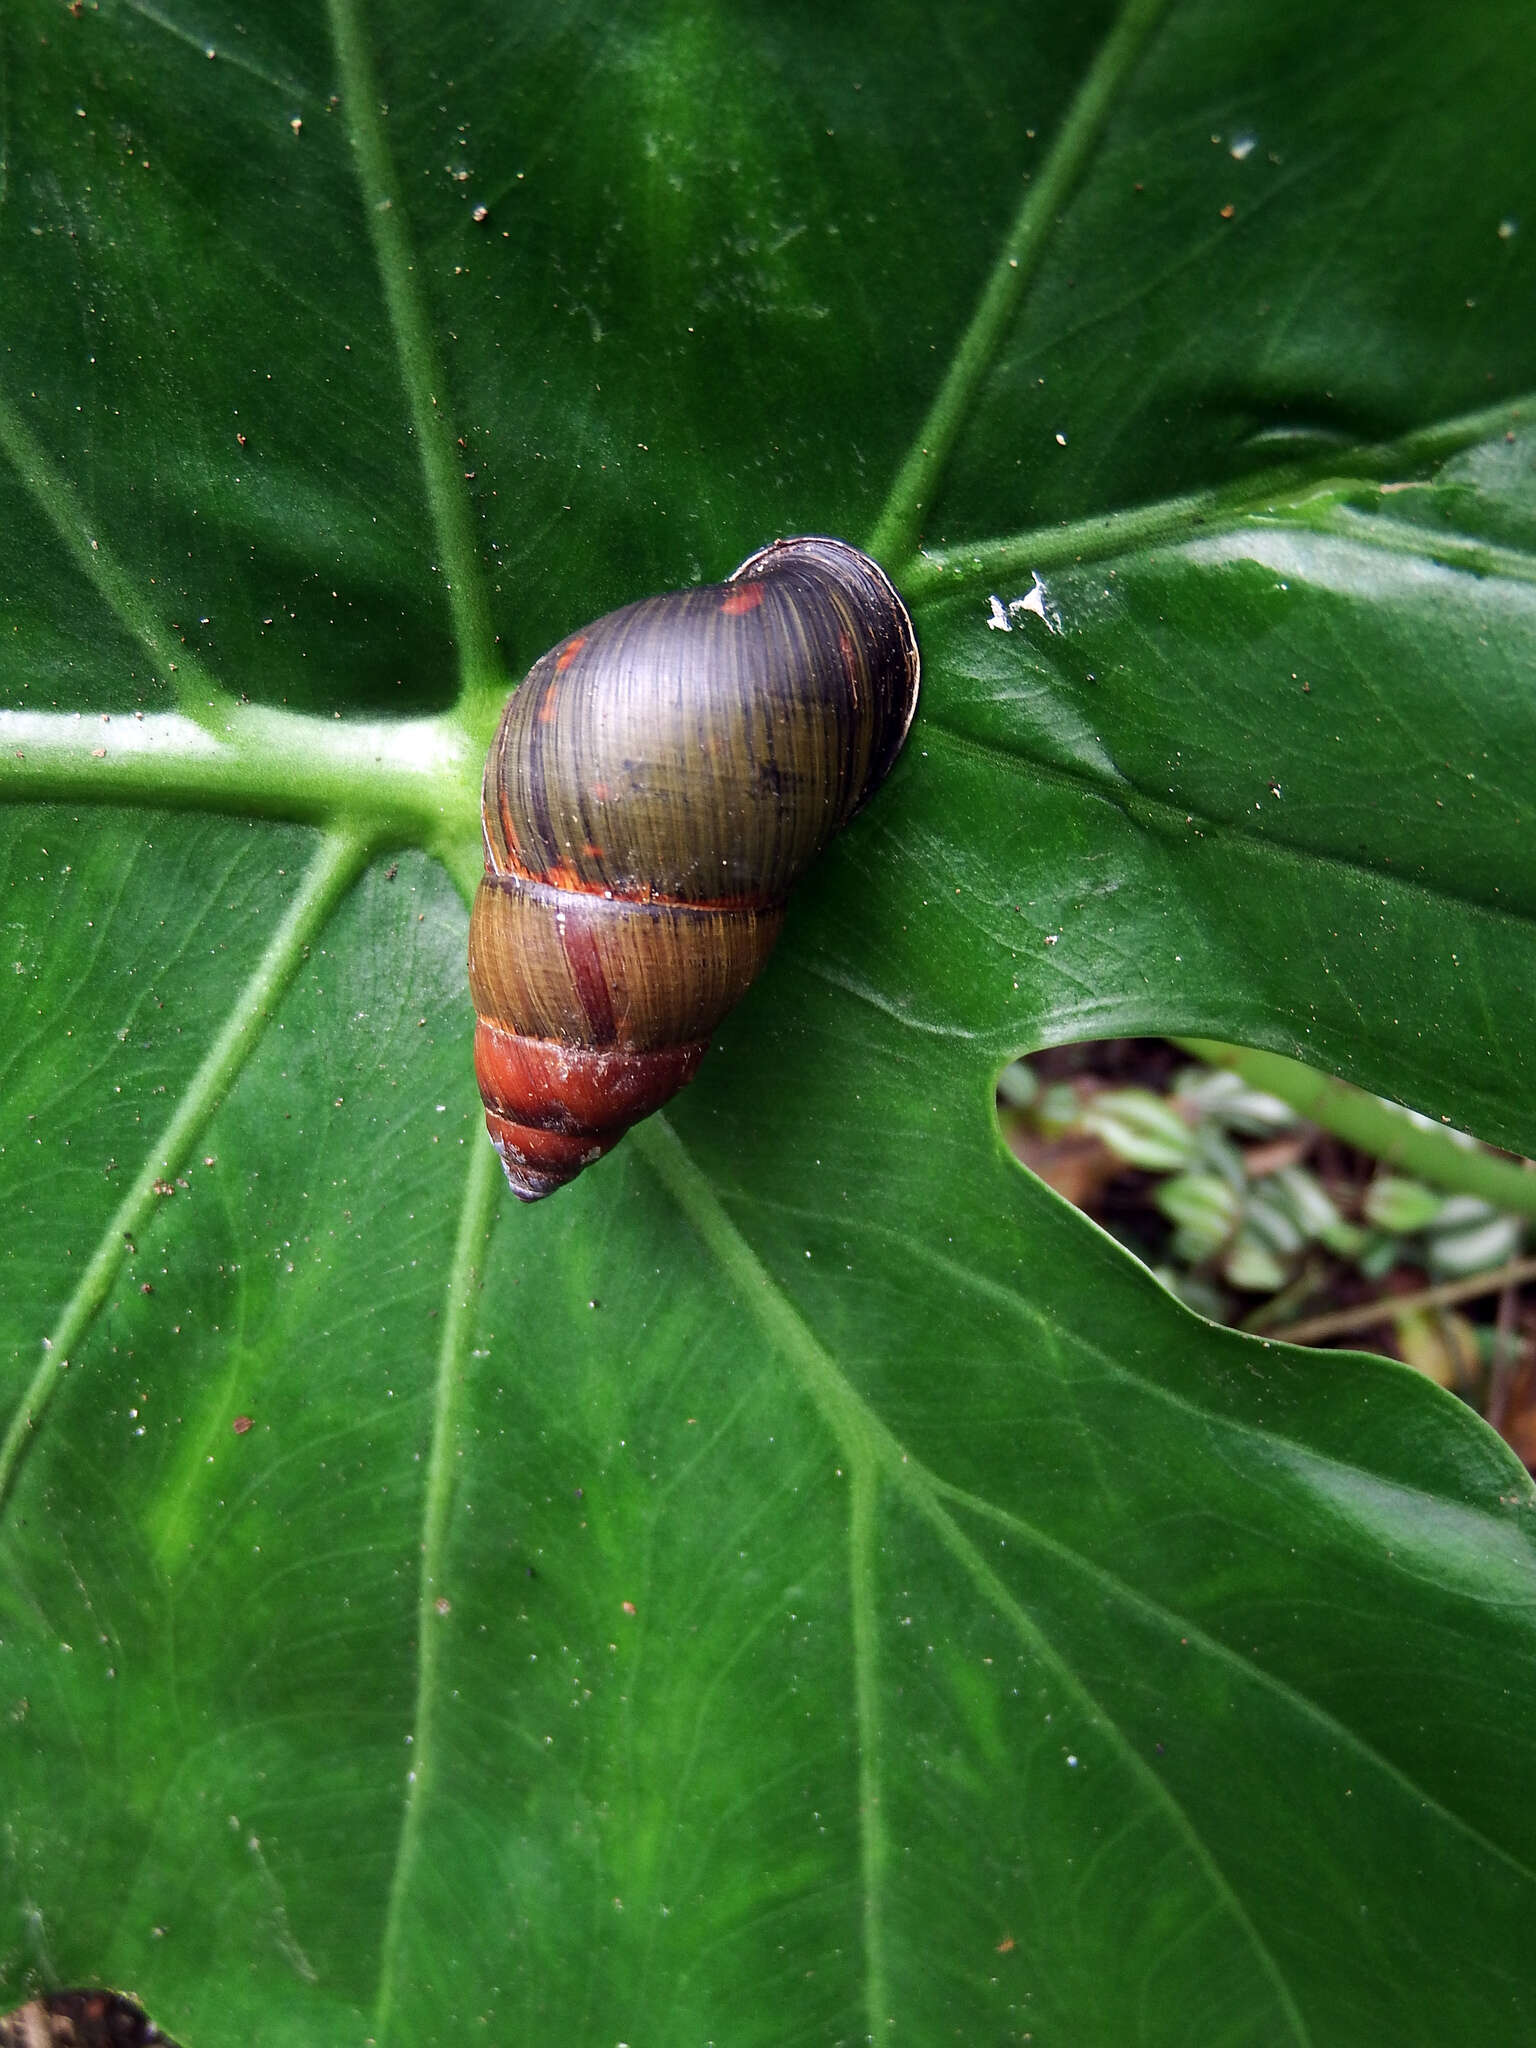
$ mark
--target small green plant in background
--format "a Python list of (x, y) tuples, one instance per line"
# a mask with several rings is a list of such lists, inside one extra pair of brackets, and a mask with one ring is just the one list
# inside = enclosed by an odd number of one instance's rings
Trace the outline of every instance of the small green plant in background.
[[(1334, 1084), (1325, 1091), (1305, 1068), (1237, 1048), (1206, 1048), (1219, 1060), (1173, 1064), (1162, 1084), (1105, 1082), (1089, 1068), (1069, 1078), (1052, 1074), (1052, 1055), (1016, 1061), (999, 1078), (999, 1104), (1012, 1147), (1103, 1221), (1187, 1305), (1215, 1320), (1297, 1341), (1378, 1342), (1433, 1378), (1486, 1405), (1530, 1347), (1502, 1320), (1475, 1322), (1453, 1305), (1492, 1297), (1536, 1276), (1522, 1263), (1536, 1206), (1536, 1171), (1421, 1115)], [(1055, 1177), (1042, 1150), (1087, 1139), (1100, 1148), (1100, 1164)], [(1131, 1176), (1119, 1204), (1080, 1199), (1118, 1166)], [(1167, 1065), (1168, 1048), (1153, 1048), (1146, 1065)], [(1303, 1115), (1297, 1096), (1330, 1122)], [(1419, 1170), (1401, 1170), (1406, 1151)]]

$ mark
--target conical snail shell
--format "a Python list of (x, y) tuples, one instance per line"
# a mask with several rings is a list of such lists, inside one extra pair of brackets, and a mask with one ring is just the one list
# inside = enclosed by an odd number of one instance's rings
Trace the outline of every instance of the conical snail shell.
[(853, 547), (830, 538), (777, 541), (743, 563), (727, 582), (638, 601), (573, 634), (539, 660), (509, 701), (485, 765), (482, 811), (486, 865), (471, 917), (468, 972), (477, 1018), (475, 1065), (489, 1129), (515, 1193), (532, 1201), (563, 1185), (690, 1080), (719, 1021), (744, 993), (775, 943), (792, 885), (884, 779), (902, 746), (916, 706), (920, 661), (908, 613), (882, 570)]

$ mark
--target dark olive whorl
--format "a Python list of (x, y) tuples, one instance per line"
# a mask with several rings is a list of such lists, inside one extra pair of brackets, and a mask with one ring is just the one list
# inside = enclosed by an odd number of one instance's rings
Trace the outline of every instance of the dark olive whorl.
[(874, 562), (839, 540), (807, 538), (777, 541), (745, 561), (727, 582), (646, 599), (609, 614), (545, 654), (509, 701), (487, 761), (482, 802), (486, 868), (471, 920), (470, 977), (478, 1017), (476, 1063), (489, 1126), (515, 1191), (531, 1200), (560, 1186), (690, 1079), (716, 1024), (740, 997), (773, 947), (790, 887), (888, 774), (912, 722), (920, 672), (915, 638), (902, 601)]

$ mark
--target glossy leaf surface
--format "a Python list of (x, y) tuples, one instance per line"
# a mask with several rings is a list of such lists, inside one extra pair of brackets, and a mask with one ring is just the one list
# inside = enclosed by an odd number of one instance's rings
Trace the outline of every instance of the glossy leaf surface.
[[(0, 1993), (91, 1981), (131, 1990), (179, 2041), (827, 2042), (1331, 2043), (1518, 2039), (1536, 2023), (1531, 1485), (1477, 1418), (1403, 1368), (1291, 1351), (1207, 1327), (1004, 1155), (990, 1113), (994, 1074), (1019, 1049), (1083, 1036), (1174, 1031), (1274, 1046), (1531, 1153), (1536, 459), (1529, 401), (1536, 58), (1517, 8), (1417, 9), (733, 10), (268, 5), (257, 14), (21, 0), (0, 24), (0, 794), (8, 973), (0, 1051)], [(554, 1201), (521, 1211), (495, 1182), (470, 1076), (463, 954), (479, 755), (504, 684), (562, 632), (647, 591), (718, 576), (776, 532), (871, 540), (914, 608), (926, 666), (920, 719), (891, 783), (807, 880), (772, 963), (676, 1106)]]

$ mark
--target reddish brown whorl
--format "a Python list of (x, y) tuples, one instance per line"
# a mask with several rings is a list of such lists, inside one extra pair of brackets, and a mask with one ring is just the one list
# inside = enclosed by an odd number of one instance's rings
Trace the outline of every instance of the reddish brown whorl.
[(612, 1147), (631, 1126), (660, 1107), (691, 1079), (707, 1048), (707, 1040), (645, 1052), (577, 1046), (511, 1034), (482, 1017), (475, 1028), (475, 1069), (490, 1132), (515, 1193), (525, 1200), (538, 1199), (566, 1182)]

